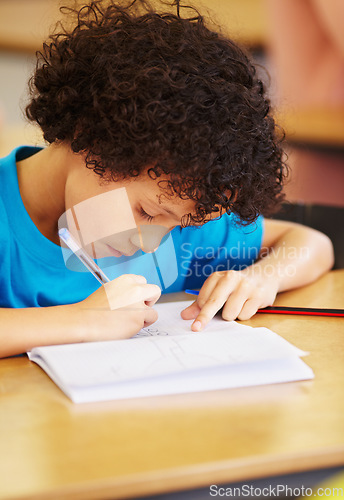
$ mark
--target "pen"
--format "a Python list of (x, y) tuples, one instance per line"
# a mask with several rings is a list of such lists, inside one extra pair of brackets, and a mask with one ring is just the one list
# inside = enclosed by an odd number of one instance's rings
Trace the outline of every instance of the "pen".
[[(344, 309), (338, 309), (316, 308), (298, 307), (274, 306), (270, 306), (265, 308), (257, 310), (257, 313), (283, 314), (305, 315), (324, 316), (340, 317), (344, 317)], [(199, 291), (187, 289), (185, 292), (186, 293), (194, 295), (198, 295)]]
[(83, 250), (75, 240), (70, 233), (67, 228), (61, 228), (58, 232), (60, 238), (67, 246), (79, 259), (98, 281), (102, 284), (109, 282), (110, 280), (99, 267), (89, 255)]

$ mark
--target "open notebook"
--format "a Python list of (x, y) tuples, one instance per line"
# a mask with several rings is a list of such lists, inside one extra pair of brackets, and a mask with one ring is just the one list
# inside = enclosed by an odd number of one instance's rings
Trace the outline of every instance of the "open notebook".
[(267, 328), (254, 328), (234, 322), (226, 322), (219, 318), (214, 318), (202, 333), (193, 333), (190, 329), (192, 321), (185, 321), (180, 318), (180, 311), (191, 302), (173, 302), (175, 303), (158, 304), (159, 320), (151, 326), (141, 330), (136, 337), (126, 340), (52, 346), (34, 348), (28, 355), (30, 359), (40, 365), (58, 386), (76, 403), (210, 390), (303, 380), (313, 378), (313, 371), (299, 358), (306, 354)]

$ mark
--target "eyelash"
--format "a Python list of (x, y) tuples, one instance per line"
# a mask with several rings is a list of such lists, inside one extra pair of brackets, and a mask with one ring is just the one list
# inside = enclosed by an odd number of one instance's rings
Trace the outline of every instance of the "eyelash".
[(152, 222), (154, 218), (154, 216), (152, 216), (146, 213), (144, 209), (141, 207), (140, 206), (139, 211), (140, 215), (144, 218), (150, 222)]

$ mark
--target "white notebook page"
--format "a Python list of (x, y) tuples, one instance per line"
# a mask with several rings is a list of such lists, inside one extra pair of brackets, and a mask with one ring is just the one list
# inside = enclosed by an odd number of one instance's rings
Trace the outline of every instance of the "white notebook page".
[(74, 400), (98, 400), (118, 397), (132, 397), (139, 395), (165, 394), (229, 387), (238, 387), (263, 383), (273, 383), (312, 377), (312, 371), (298, 358), (305, 353), (267, 328), (253, 328), (234, 322), (227, 322), (215, 317), (203, 332), (197, 333), (191, 332), (190, 328), (192, 321), (183, 321), (179, 312), (191, 302), (177, 302), (156, 305), (160, 319), (153, 325), (144, 329), (133, 339), (114, 341), (42, 347), (33, 349), (29, 356), (32, 360), (37, 362), (62, 389)]

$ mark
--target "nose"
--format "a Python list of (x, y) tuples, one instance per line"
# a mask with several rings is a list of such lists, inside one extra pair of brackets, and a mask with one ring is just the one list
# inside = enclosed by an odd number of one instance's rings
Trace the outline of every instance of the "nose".
[(136, 246), (140, 248), (146, 253), (155, 251), (158, 247), (162, 239), (170, 230), (164, 226), (156, 225), (142, 225), (137, 227), (138, 228), (130, 238), (131, 242)]

